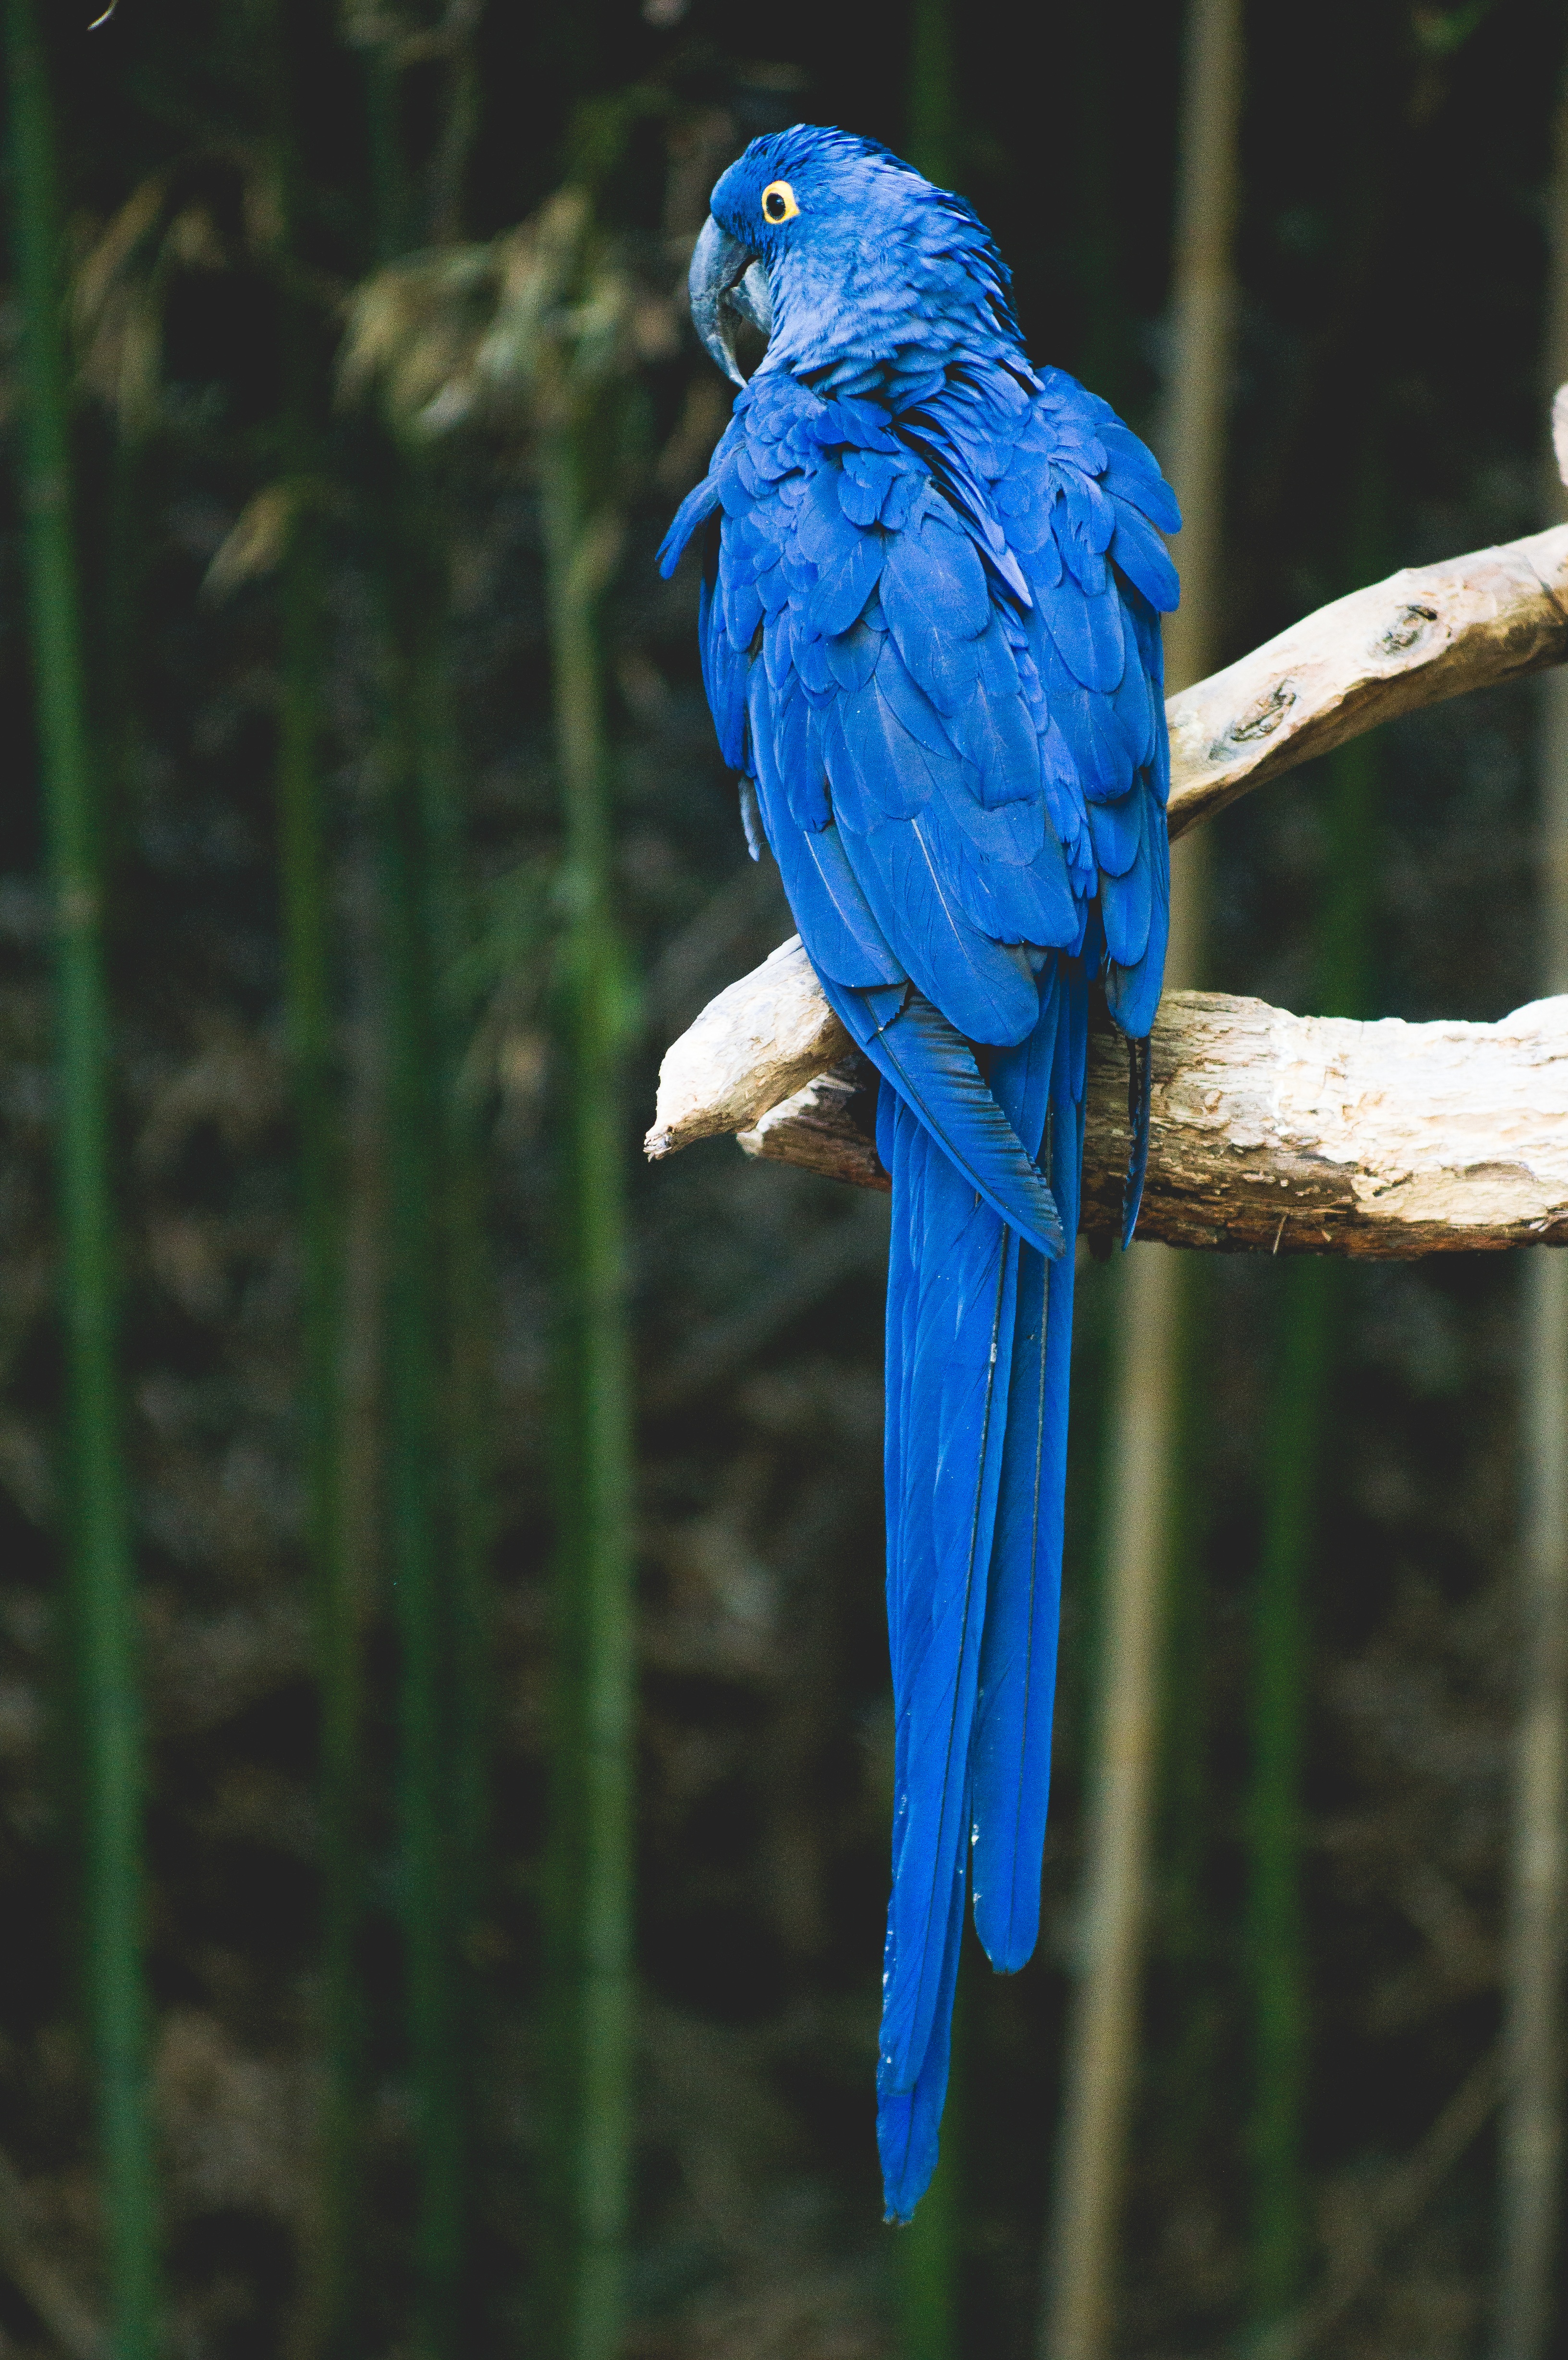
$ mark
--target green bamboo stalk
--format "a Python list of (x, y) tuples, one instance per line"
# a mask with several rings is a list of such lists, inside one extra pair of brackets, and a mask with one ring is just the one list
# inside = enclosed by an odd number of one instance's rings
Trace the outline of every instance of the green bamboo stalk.
[(387, 987), (387, 1504), (394, 1606), (399, 1644), (397, 1788), (401, 1828), (405, 1996), (411, 2067), (417, 2178), (414, 2350), (431, 2360), (462, 2348), (468, 2126), (459, 1942), (463, 1885), (453, 1737), (465, 1701), (456, 1694), (450, 1571), (449, 1240), (447, 1223), (450, 1051), (442, 1019), (440, 897), (447, 880), (427, 756), (431, 713), (444, 694), (441, 575), (430, 566), (428, 522), (399, 456), (390, 456), (389, 509), (395, 535), (387, 551), (397, 698), (389, 727), (382, 834), (383, 921)]
[(549, 1885), (551, 1959), (550, 2011), (557, 2081), (551, 2172), (550, 2349), (564, 2360), (613, 2360), (620, 2339), (628, 2179), (632, 1898), (631, 1767), (635, 1714), (630, 1406), (626, 1314), (621, 1066), (626, 994), (612, 901), (608, 757), (595, 608), (615, 543), (608, 522), (589, 513), (581, 430), (562, 363), (560, 386), (541, 405), (539, 481), (564, 836), (560, 1016), (566, 1076), (559, 1173), (561, 1229), (556, 1722)]
[[(1309, 2217), (1303, 2155), (1309, 2019), (1300, 1883), (1302, 1834), (1301, 1790), (1310, 1649), (1306, 1594), (1314, 1557), (1333, 1371), (1343, 1314), (1344, 1266), (1325, 1256), (1291, 1258), (1280, 1274), (1281, 1350), (1270, 1421), (1263, 1534), (1253, 1612), (1252, 1764), (1247, 1819), (1249, 1966), (1253, 2023), (1253, 2096), (1250, 2129), (1253, 2319), (1261, 2327), (1283, 2314), (1301, 2295), (1308, 2258)], [(1333, 891), (1322, 967), (1321, 1013), (1352, 1015), (1366, 1004), (1353, 979), (1360, 959), (1347, 923), (1332, 909), (1356, 897), (1367, 858), (1377, 751), (1361, 738), (1331, 757), (1330, 858), (1351, 890)]]
[(1125, 411), (1131, 358), (1132, 325), (1119, 257), (1116, 177), (1117, 167), (1116, 110), (1121, 98), (1116, 47), (1121, 37), (1117, 18), (1106, 11), (1075, 9), (1062, 12), (1059, 19), (1065, 83), (1071, 93), (1067, 134), (1072, 145), (1067, 158), (1074, 198), (1068, 260), (1080, 294), (1081, 327), (1073, 369), (1095, 393)]
[[(343, 1279), (343, 1153), (336, 1111), (330, 861), (321, 771), (323, 606), (319, 521), (307, 489), (320, 464), (316, 388), (303, 305), (286, 286), (278, 315), (283, 387), (278, 457), (295, 502), (281, 580), (277, 782), (285, 1012), (296, 1128), (297, 1199), (304, 1256), (303, 1416), (320, 1715), (321, 2039), (322, 2073), (304, 2345), (321, 2360), (349, 2350), (354, 2301), (354, 2255), (358, 2225), (361, 2019), (355, 1955), (361, 1908), (362, 1662), (357, 1567), (344, 1525), (343, 1408), (340, 1370)], [(287, 13), (281, 0), (262, 0), (256, 28), (269, 100), (271, 148), (281, 223), (279, 257), (286, 273), (297, 266), (300, 180)]]
[[(419, 847), (422, 1024), (430, 1033), (428, 1087), (432, 1142), (436, 1360), (441, 1382), (432, 1439), (441, 1473), (436, 1512), (441, 1541), (439, 1634), (442, 1874), (447, 1891), (447, 1969), (454, 2019), (470, 2014), (462, 1959), (481, 1900), (487, 1822), (489, 1612), (487, 1574), (491, 1513), (487, 1487), (491, 1322), (483, 1231), (484, 1176), (476, 1098), (464, 1082), (464, 1052), (473, 1011), (460, 978), (469, 934), (457, 743), (449, 669), (449, 587), (438, 475), (430, 457), (405, 453), (401, 510), (408, 537), (405, 574), (413, 589), (404, 614), (413, 802), (409, 815)], [(474, 2095), (460, 2059), (450, 2097), (459, 2114), (466, 2117)], [(452, 2135), (465, 2146), (471, 2130), (461, 2122)]]
[(78, 583), (72, 530), (69, 384), (62, 323), (61, 225), (47, 69), (33, 0), (7, 0), (5, 19), (16, 269), (22, 303), (22, 468), (38, 747), (55, 902), (60, 1195), (67, 1376), (71, 1590), (78, 1686), (83, 1832), (85, 1984), (96, 2078), (111, 2329), (117, 2360), (151, 2360), (157, 2343), (156, 2218), (147, 2100), (141, 1838), (144, 1752), (136, 1667), (133, 1559), (124, 1467), (117, 1361), (117, 1257), (109, 1174), (109, 1029), (103, 968), (96, 781), (86, 722)]
[[(1307, 1590), (1317, 1550), (1319, 1506), (1332, 1420), (1331, 1393), (1344, 1315), (1345, 1266), (1332, 1256), (1290, 1257), (1279, 1275), (1280, 1353), (1269, 1428), (1263, 1529), (1253, 1606), (1250, 1784), (1247, 1808), (1248, 1973), (1252, 2026), (1252, 2095), (1247, 2134), (1251, 2220), (1251, 2305), (1254, 2328), (1265, 2329), (1301, 2299), (1308, 2268), (1310, 2220), (1304, 2154), (1310, 2014), (1301, 1897), (1302, 1785), (1311, 1655)], [(1319, 919), (1316, 1004), (1323, 1014), (1352, 1017), (1365, 1014), (1378, 755), (1376, 740), (1362, 736), (1329, 757), (1325, 819), (1326, 888)], [(1375, 579), (1383, 570), (1374, 461), (1370, 450), (1357, 471), (1345, 586)]]
[(965, 2070), (972, 1992), (961, 1992), (954, 2010), (952, 2061), (938, 2167), (911, 2223), (898, 2234), (902, 2360), (954, 2360), (963, 2349), (962, 2278)]
[[(489, 1570), (494, 1525), (492, 1457), (493, 1293), (485, 1238), (485, 1179), (479, 1095), (469, 1081), (466, 1053), (474, 1010), (461, 978), (472, 933), (463, 878), (465, 848), (457, 781), (460, 767), (447, 658), (444, 594), (427, 664), (418, 752), (430, 890), (431, 944), (441, 1052), (438, 1069), (442, 1164), (440, 1207), (445, 1325), (442, 1342), (445, 1390), (441, 1442), (446, 1532), (443, 1596), (450, 1696), (447, 1732), (447, 1842), (451, 1863), (453, 1959), (461, 2014), (468, 2028), (460, 2057), (465, 2150), (476, 2133), (474, 1989), (467, 1966), (485, 1899), (489, 1825), (492, 1629)], [(433, 533), (434, 484), (427, 483), (425, 514)]]
[(456, 2350), (465, 2246), (466, 2108), (463, 2072), (457, 1936), (460, 1896), (452, 1808), (453, 1663), (446, 1587), (448, 1447), (446, 1251), (447, 1044), (441, 1017), (438, 898), (443, 880), (427, 757), (430, 713), (441, 695), (443, 599), (411, 470), (400, 452), (387, 451), (384, 558), (393, 675), (381, 819), (382, 912), (387, 985), (387, 1154), (388, 1221), (387, 1485), (389, 1547), (398, 1653), (398, 1803), (401, 1832), (405, 1998), (412, 2085), (417, 2182), (414, 2348), (425, 2360)]
[[(1249, 2168), (1251, 2326), (1260, 2332), (1289, 2311), (1302, 2295), (1311, 2244), (1304, 2136), (1311, 2029), (1301, 1894), (1302, 1780), (1312, 1652), (1308, 1604), (1333, 1418), (1332, 1394), (1349, 1274), (1335, 1257), (1292, 1257), (1279, 1275), (1279, 1357), (1266, 1451), (1262, 1541), (1253, 1601), (1250, 1780), (1246, 1809), (1248, 2005), (1251, 2017), (1252, 2087), (1245, 2135)], [(1314, 1003), (1323, 1014), (1359, 1018), (1367, 1011), (1369, 926), (1379, 755), (1376, 740), (1362, 737), (1338, 750), (1326, 763), (1325, 885), (1319, 913)], [(1345, 337), (1365, 376), (1378, 371), (1379, 271), (1391, 166), (1376, 101), (1379, 75), (1395, 71), (1395, 56), (1379, 34), (1345, 98)], [(1376, 428), (1368, 428), (1354, 470), (1343, 551), (1345, 590), (1377, 579), (1388, 570), (1380, 449)]]
[[(399, 1808), (402, 1832), (404, 1957), (417, 2172), (414, 2348), (426, 2360), (464, 2349), (469, 2158), (474, 2134), (472, 1995), (463, 1953), (480, 1897), (485, 1813), (485, 1348), (479, 1163), (471, 1106), (461, 1092), (463, 1011), (454, 996), (463, 930), (463, 839), (447, 664), (449, 593), (439, 488), (427, 455), (388, 442), (380, 450), (376, 487), (391, 686), (385, 728), (380, 843), (387, 1008), (387, 1512), (399, 1659)], [(396, 63), (379, 42), (366, 56), (376, 254), (384, 262), (402, 251), (411, 213)]]
[(1180, 1479), (1173, 1487), (1164, 1672), (1160, 1705), (1162, 1745), (1156, 1896), (1160, 1974), (1173, 2027), (1151, 2081), (1150, 2107), (1162, 2172), (1177, 2186), (1202, 2172), (1224, 2088), (1216, 1973), (1222, 1938), (1216, 1927), (1212, 1876), (1217, 1798), (1213, 1751), (1213, 1601), (1203, 1486), (1193, 1475), (1210, 1444), (1203, 1387), (1193, 1379), (1214, 1348), (1216, 1306), (1204, 1273), (1189, 1261), (1184, 1275), (1181, 1390), (1176, 1450)]
[(949, 0), (911, 0), (910, 43), (906, 99), (908, 158), (916, 169), (939, 186), (951, 186), (956, 172), (956, 126), (955, 59)]
[(343, 1271), (342, 1156), (336, 1116), (332, 1026), (330, 880), (321, 792), (319, 650), (322, 614), (314, 527), (299, 521), (283, 574), (278, 784), (287, 1020), (297, 1134), (298, 1203), (304, 1249), (304, 1393), (308, 1512), (314, 1593), (320, 1730), (318, 1772), (321, 1819), (321, 1992), (319, 2022), (323, 2073), (318, 2142), (311, 2347), (325, 2355), (345, 2349), (354, 2300), (354, 2250), (358, 2219), (361, 2020), (356, 1960), (362, 1890), (362, 1616), (357, 1564), (343, 1524), (343, 1412), (340, 1363)]
[[(945, 2360), (959, 2351), (956, 2274), (953, 2265), (959, 2235), (953, 2172), (948, 2152), (953, 2135), (951, 2123), (944, 2124), (946, 2143), (938, 2171), (920, 2204), (931, 2223), (919, 2237), (909, 2236), (899, 2241), (902, 2262), (902, 2350), (906, 2360)], [(947, 2113), (951, 2113), (953, 2094), (951, 2081)]]
[[(1505, 2094), (1498, 2139), (1497, 2254), (1489, 2360), (1543, 2360), (1552, 2344), (1562, 2235), (1564, 2082), (1564, 1961), (1568, 1945), (1568, 1269), (1555, 1254), (1536, 1251), (1523, 1270), (1520, 1535), (1518, 1576), (1519, 1666), (1514, 1762), (1504, 2015)], [(1539, 752), (1539, 988), (1545, 993), (1568, 989), (1568, 682), (1554, 672), (1542, 681)], [(1554, 391), (1568, 376), (1568, 80), (1559, 89), (1548, 212), (1549, 255), (1542, 357), (1544, 388)], [(1548, 474), (1547, 513), (1562, 513), (1563, 487), (1555, 466)]]
[(1302, 2111), (1305, 2090), (1306, 2003), (1300, 1884), (1305, 1686), (1309, 1658), (1304, 1590), (1315, 1538), (1318, 1477), (1322, 1462), (1335, 1273), (1327, 1264), (1303, 1257), (1280, 1272), (1281, 1346), (1269, 1433), (1264, 1531), (1253, 1607), (1247, 1913), (1253, 2084), (1249, 2129), (1252, 2314), (1260, 2328), (1283, 2314), (1300, 2296), (1306, 2265), (1308, 2227), (1302, 2160)]
[[(1138, 1988), (1148, 1910), (1165, 1612), (1181, 1520), (1185, 1374), (1190, 1366), (1191, 1287), (1181, 1258), (1162, 1247), (1135, 1243), (1117, 1285), (1120, 1340), (1108, 1437), (1104, 1625), (1088, 1791), (1083, 1941), (1068, 2021), (1062, 2107), (1038, 2347), (1041, 2360), (1104, 2360), (1114, 2333), (1117, 2226), (1138, 2035)], [(1202, 677), (1213, 663), (1224, 518), (1225, 425), (1235, 303), (1234, 240), (1243, 59), (1243, 14), (1238, 0), (1191, 0), (1181, 94), (1172, 309), (1174, 354), (1160, 453), (1182, 506), (1181, 606), (1165, 626), (1167, 687), (1175, 691)], [(1207, 910), (1203, 831), (1179, 846), (1172, 868), (1167, 986), (1190, 986), (1197, 978)]]
[[(419, 2189), (414, 2248), (416, 2282), (415, 2349), (423, 2356), (452, 2351), (463, 2256), (463, 2146), (448, 1766), (451, 1666), (442, 1600), (441, 1440), (443, 1428), (441, 1043), (431, 951), (429, 846), (412, 737), (405, 738), (387, 799), (384, 844), (384, 898), (388, 978), (388, 1115), (390, 1272), (388, 1296), (388, 1502), (394, 1599), (399, 1644), (399, 1799), (402, 1830), (406, 2002), (411, 2054)], [(417, 671), (425, 651), (404, 646)]]

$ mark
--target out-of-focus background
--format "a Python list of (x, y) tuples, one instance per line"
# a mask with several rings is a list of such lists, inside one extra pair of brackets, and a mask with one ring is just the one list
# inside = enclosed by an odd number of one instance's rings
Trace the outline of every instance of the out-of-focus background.
[[(1258, 2353), (1532, 2360), (1560, 2350), (1551, 2035), (1500, 2051), (1562, 1961), (1508, 1941), (1510, 1862), (1533, 1833), (1514, 1792), (1530, 1513), (1561, 1471), (1551, 1286), (1518, 1254), (1365, 1266), (1189, 1257), (1168, 1509), (1156, 1788), (1140, 1987), (1088, 2342), (1051, 2344), (1049, 2223), (1085, 1885), (1126, 1271), (1087, 1273), (1077, 1347), (1064, 1662), (1040, 1954), (1010, 1982), (967, 1956), (943, 2169), (913, 2232), (881, 2226), (871, 2118), (892, 1740), (880, 1590), (881, 1200), (709, 1143), (653, 1169), (638, 1154), (662, 1046), (789, 929), (774, 870), (750, 865), (697, 677), (693, 571), (660, 584), (652, 553), (728, 407), (684, 314), (684, 268), (713, 179), (750, 136), (805, 117), (874, 134), (964, 191), (999, 237), (1032, 354), (1078, 372), (1160, 442), (1186, 371), (1215, 452), (1206, 661), (1223, 662), (1351, 585), (1556, 521), (1545, 421), (1568, 280), (1568, 155), (1553, 151), (1568, 27), (1546, 0), (1323, 0), (1315, 6), (688, 0), (126, 0), (94, 31), (88, 0), (6, 0), (7, 272), (0, 329), (0, 2352), (250, 2360), (539, 2354), (546, 2360), (1076, 2360)], [(1214, 825), (1201, 981), (1304, 1011), (1496, 1019), (1554, 979), (1539, 817), (1554, 710), (1530, 684), (1452, 702), (1266, 790)], [(1176, 314), (1209, 288), (1208, 390)], [(1501, 2068), (1533, 2053), (1534, 2147)]]

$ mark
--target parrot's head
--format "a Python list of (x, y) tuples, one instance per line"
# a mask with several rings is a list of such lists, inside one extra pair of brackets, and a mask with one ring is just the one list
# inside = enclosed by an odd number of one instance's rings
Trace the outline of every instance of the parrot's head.
[(883, 363), (918, 352), (934, 358), (981, 340), (992, 348), (1018, 349), (1018, 336), (1007, 293), (1008, 275), (988, 235), (964, 201), (935, 187), (880, 145), (835, 129), (803, 125), (755, 140), (718, 180), (690, 269), (692, 322), (713, 356), (737, 384), (744, 382), (734, 350), (737, 319), (746, 319), (769, 338), (768, 365), (801, 373)]

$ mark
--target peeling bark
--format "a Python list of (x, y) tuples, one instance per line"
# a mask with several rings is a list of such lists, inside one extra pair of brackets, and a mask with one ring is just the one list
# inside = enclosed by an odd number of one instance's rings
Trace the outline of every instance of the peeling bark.
[(656, 1160), (705, 1137), (741, 1131), (850, 1054), (854, 1043), (829, 1008), (797, 934), (779, 945), (762, 965), (718, 995), (666, 1053), (660, 1070), (654, 1124), (645, 1138), (645, 1153)]
[[(1140, 1234), (1180, 1245), (1407, 1258), (1436, 1251), (1568, 1241), (1568, 998), (1538, 1001), (1495, 1024), (1299, 1018), (1258, 1001), (1214, 994), (1175, 994), (1167, 1001), (1153, 1032), (1154, 1106), (1151, 1150)], [(1114, 1035), (1092, 1041), (1083, 1226), (1092, 1235), (1115, 1229), (1127, 1149), (1123, 1054)]]
[[(1169, 993), (1154, 1027), (1151, 1145), (1139, 1235), (1173, 1244), (1225, 1250), (1316, 1251), (1403, 1259), (1440, 1251), (1568, 1241), (1568, 997), (1538, 1001), (1495, 1024), (1299, 1018), (1253, 1000), (1214, 994)], [(791, 943), (710, 1005), (667, 1058), (654, 1140), (660, 1154), (717, 1131), (740, 1131), (745, 1150), (863, 1185), (887, 1186), (872, 1142), (873, 1079), (822, 1003), (802, 949)], [(1091, 1038), (1083, 1228), (1094, 1244), (1108, 1241), (1116, 1226), (1127, 1152), (1126, 1051), (1109, 1030)], [(780, 1021), (762, 1056), (755, 1046), (773, 1011)], [(780, 1087), (815, 1060), (815, 1071), (787, 1093)]]

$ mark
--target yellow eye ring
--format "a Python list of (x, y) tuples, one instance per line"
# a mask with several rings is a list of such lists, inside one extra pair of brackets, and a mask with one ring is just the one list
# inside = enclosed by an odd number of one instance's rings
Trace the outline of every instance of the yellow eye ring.
[(764, 218), (770, 225), (778, 225), (798, 215), (800, 210), (790, 184), (785, 180), (779, 180), (772, 182), (763, 191), (760, 202)]

